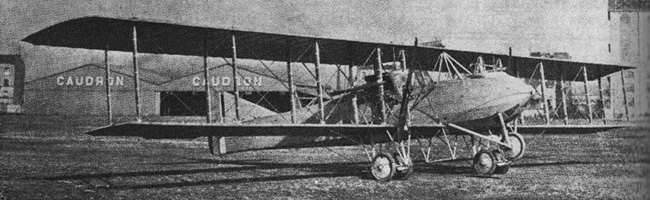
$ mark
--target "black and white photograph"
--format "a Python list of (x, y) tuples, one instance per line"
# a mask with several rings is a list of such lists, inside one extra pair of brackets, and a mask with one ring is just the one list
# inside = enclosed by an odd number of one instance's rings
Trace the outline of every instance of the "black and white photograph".
[(650, 199), (650, 0), (280, 0), (276, 1), (246, 0), (0, 0), (0, 200), (27, 199)]

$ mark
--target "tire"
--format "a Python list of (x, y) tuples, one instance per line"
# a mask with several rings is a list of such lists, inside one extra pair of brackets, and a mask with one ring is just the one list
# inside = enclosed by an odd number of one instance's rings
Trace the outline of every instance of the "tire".
[(493, 174), (496, 169), (497, 165), (497, 161), (496, 157), (493, 152), (483, 149), (485, 150), (480, 150), (474, 157), (473, 162), (473, 166), (477, 174), (482, 175), (488, 176)]
[(380, 153), (374, 157), (371, 166), (371, 172), (373, 176), (377, 181), (382, 182), (386, 182), (391, 180), (395, 176), (396, 172), (397, 164), (395, 158), (391, 154), (385, 153)]
[(525, 141), (522, 135), (514, 132), (512, 132), (508, 134), (508, 139), (509, 141), (512, 146), (512, 148), (508, 149), (509, 148), (504, 148), (504, 152), (506, 159), (513, 161), (515, 161), (521, 159), (525, 153), (526, 145)]

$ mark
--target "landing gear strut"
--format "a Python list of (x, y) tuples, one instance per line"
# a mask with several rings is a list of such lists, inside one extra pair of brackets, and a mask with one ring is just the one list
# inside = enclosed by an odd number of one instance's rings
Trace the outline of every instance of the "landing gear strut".
[(474, 169), (476, 170), (477, 174), (482, 175), (503, 174), (507, 173), (512, 162), (517, 160), (523, 157), (526, 145), (522, 135), (515, 132), (508, 132), (504, 119), (501, 113), (496, 113), (502, 127), (501, 136), (501, 141), (492, 141), (499, 145), (495, 148), (484, 149), (475, 154), (473, 162)]
[(393, 156), (395, 157), (398, 164), (396, 173), (394, 177), (394, 179), (399, 180), (405, 180), (409, 178), (413, 172), (413, 164), (410, 158), (404, 158), (397, 153), (394, 153)]

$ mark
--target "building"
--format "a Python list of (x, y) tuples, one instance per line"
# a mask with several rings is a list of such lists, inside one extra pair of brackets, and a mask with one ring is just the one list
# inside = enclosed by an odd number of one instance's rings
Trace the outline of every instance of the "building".
[(626, 115), (632, 118), (646, 117), (650, 115), (650, 24), (650, 0), (609, 0), (609, 7), (607, 15), (609, 22), (610, 36), (609, 51), (614, 61), (629, 65), (637, 66), (637, 69), (625, 71), (619, 74), (615, 74), (604, 78), (605, 85), (608, 86), (604, 90), (611, 95), (611, 102), (606, 103), (606, 107), (611, 107), (613, 117), (623, 117)]
[[(23, 89), (22, 113), (33, 115), (64, 116), (104, 116), (108, 115), (107, 83), (110, 87), (111, 97), (111, 113), (118, 119), (132, 119), (136, 114), (134, 72), (130, 53), (122, 52), (109, 52), (106, 58), (103, 51), (65, 48), (57, 48), (54, 52), (51, 47), (43, 47), (23, 44), (21, 54), (28, 66), (45, 66), (43, 67), (31, 67), (26, 70), (26, 80)], [(238, 76), (233, 78), (232, 67), (228, 58), (208, 58), (207, 62), (210, 76), (206, 84), (211, 84), (212, 111), (215, 121), (220, 121), (222, 116), (226, 122), (235, 120), (233, 85), (238, 84), (241, 99), (240, 106), (241, 120), (245, 120), (290, 111), (286, 63), (258, 60), (238, 59)], [(203, 58), (192, 56), (140, 54), (138, 58), (141, 111), (142, 116), (160, 117), (165, 116), (205, 116), (207, 111)], [(299, 98), (305, 99), (304, 105), (316, 94), (314, 82), (309, 79), (309, 71), (313, 71), (313, 65), (304, 66), (295, 62), (292, 68)], [(323, 65), (321, 71), (325, 88), (339, 88), (348, 86), (344, 73), (340, 73), (334, 66)], [(107, 75), (104, 58), (110, 69)]]
[(0, 64), (0, 106), (0, 110), (2, 110), (6, 111), (8, 106), (9, 105), (13, 105), (14, 89), (14, 72), (15, 70), (13, 65), (5, 64)]
[(22, 76), (24, 73), (24, 66), (21, 59), (19, 55), (0, 55), (0, 113), (14, 113), (21, 112), (22, 97), (23, 95), (22, 90), (24, 83)]

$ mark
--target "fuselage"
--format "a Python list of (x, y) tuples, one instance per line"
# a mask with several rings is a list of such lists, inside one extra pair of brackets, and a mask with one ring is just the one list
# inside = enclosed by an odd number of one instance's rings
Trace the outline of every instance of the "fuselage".
[[(521, 80), (502, 72), (493, 72), (477, 75), (466, 75), (462, 78), (439, 81), (415, 81), (411, 88), (409, 104), (410, 112), (410, 124), (418, 125), (445, 124), (451, 123), (468, 126), (468, 128), (474, 128), (489, 127), (499, 125), (492, 119), (499, 112), (504, 113), (507, 122), (522, 112), (522, 108), (528, 104), (535, 94), (533, 88)], [(356, 93), (348, 94), (325, 103), (324, 108), (326, 116), (325, 124), (350, 124), (355, 123), (355, 110), (352, 101), (353, 97), (357, 97), (358, 107), (357, 111), (359, 124), (376, 124), (384, 121), (379, 115), (379, 104), (377, 88)], [(397, 124), (400, 110), (401, 91), (395, 88), (402, 88), (406, 79), (407, 73), (403, 72), (391, 72), (391, 76), (386, 76), (384, 87), (388, 114), (385, 122), (389, 124)], [(316, 104), (312, 106), (297, 110), (298, 123), (321, 123)], [(258, 124), (271, 123), (281, 123), (290, 118), (290, 112), (280, 114), (246, 122)]]
[[(444, 125), (452, 123), (477, 131), (499, 126), (496, 116), (498, 112), (505, 113), (505, 120), (509, 121), (520, 114), (522, 110), (533, 98), (535, 93), (533, 88), (519, 79), (500, 72), (494, 72), (478, 75), (467, 75), (460, 79), (455, 79), (440, 81), (425, 81), (411, 86), (411, 93), (412, 97), (409, 101), (410, 125)], [(382, 119), (378, 115), (378, 93), (374, 88), (357, 93), (351, 93), (325, 103), (326, 124), (353, 124), (355, 112), (352, 99), (356, 96), (358, 105), (357, 111), (359, 124), (375, 124), (382, 123)], [(348, 145), (359, 144), (343, 138), (317, 137), (307, 136), (303, 137), (277, 136), (257, 140), (251, 139), (243, 150), (241, 146), (228, 148), (237, 151), (258, 149)], [(401, 88), (407, 78), (407, 72), (386, 77), (385, 84), (387, 108), (389, 112), (385, 123), (398, 125), (399, 121), (401, 91), (395, 88)], [(296, 110), (296, 120), (300, 123), (320, 123), (320, 119), (317, 105)], [(243, 122), (255, 124), (286, 123), (292, 115), (288, 112), (276, 115)]]
[(531, 101), (535, 93), (532, 87), (519, 79), (502, 72), (493, 72), (477, 75), (468, 75), (461, 79), (456, 79), (434, 82), (419, 86), (415, 86), (411, 94), (415, 95), (415, 99), (408, 104), (411, 110), (411, 124), (429, 124), (434, 123), (445, 124), (452, 123), (470, 128), (490, 127), (497, 125), (498, 120), (493, 120), (497, 113), (503, 113), (506, 119), (504, 120), (509, 121), (520, 114), (525, 106)]

